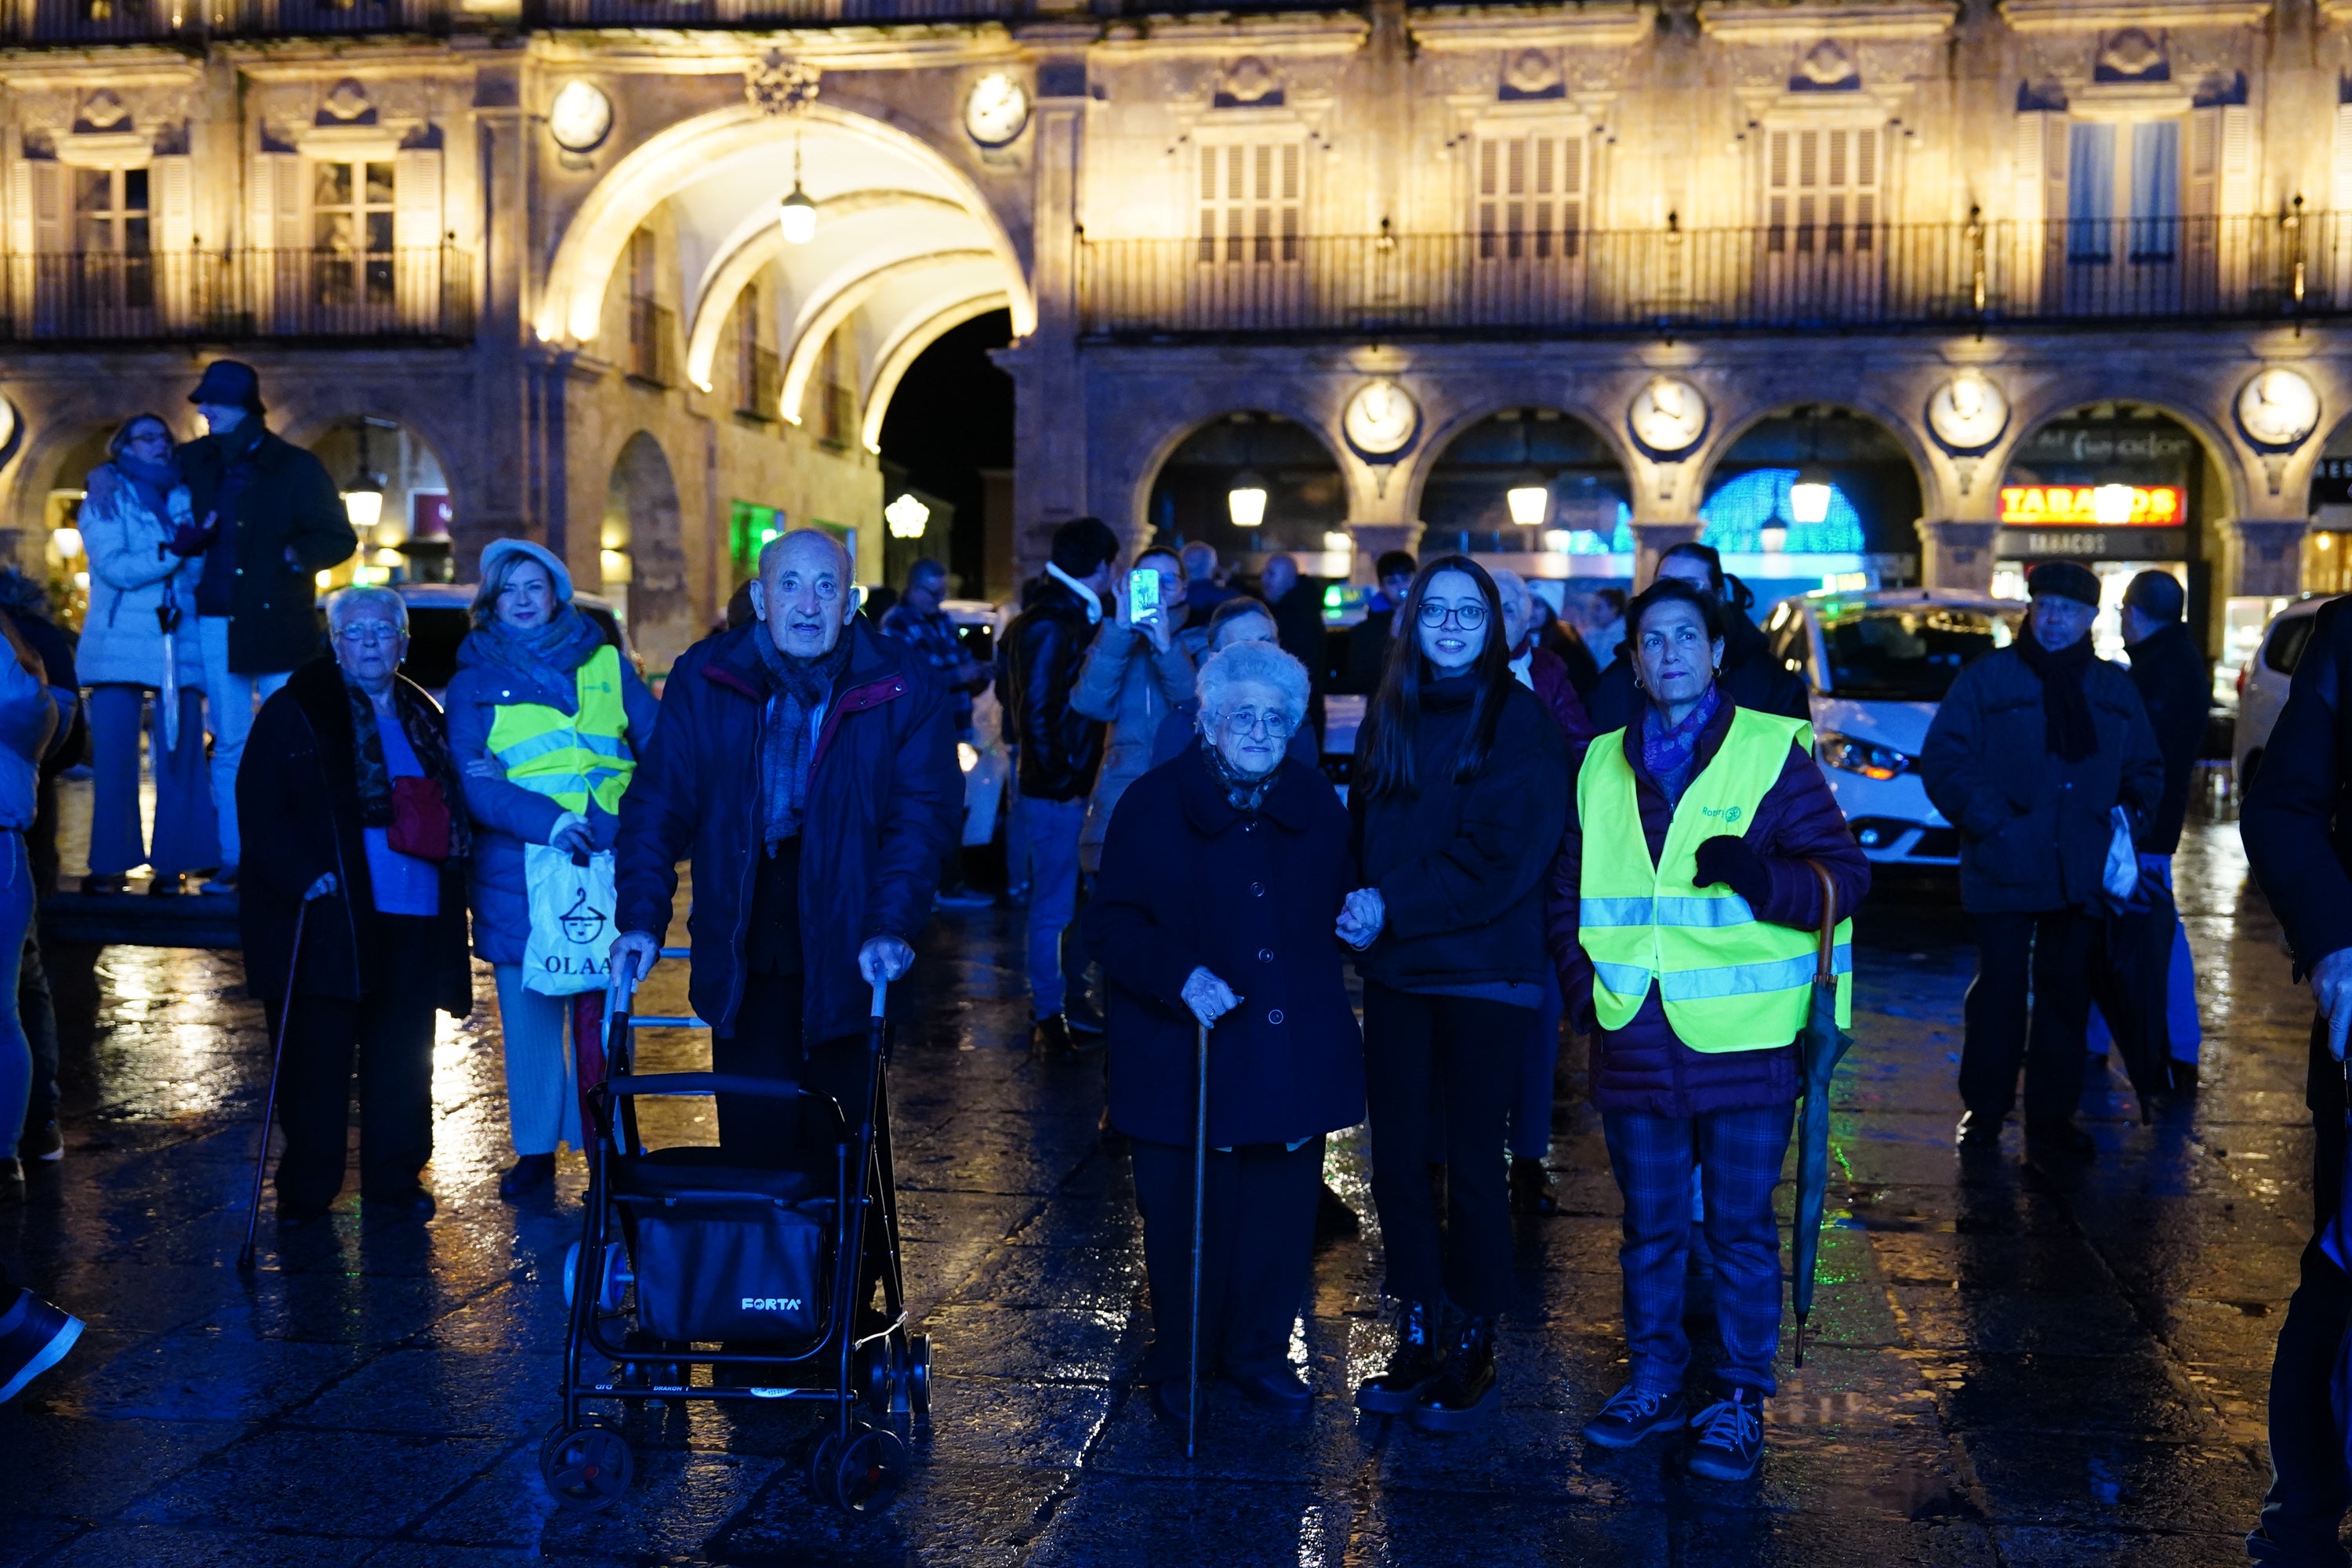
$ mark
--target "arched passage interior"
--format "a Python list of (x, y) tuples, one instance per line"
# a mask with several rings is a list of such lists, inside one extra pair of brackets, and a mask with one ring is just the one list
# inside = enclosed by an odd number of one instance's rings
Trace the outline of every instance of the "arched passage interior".
[[(1628, 524), (1631, 491), (1623, 468), (1607, 444), (1580, 419), (1549, 407), (1518, 407), (1498, 411), (1460, 431), (1427, 471), (1420, 503), (1423, 552), (1593, 556), (1632, 550)], [(1529, 563), (1538, 574), (1552, 575), (1545, 566)], [(1572, 558), (1567, 575), (1577, 575)]]
[[(1299, 556), (1304, 575), (1347, 577), (1347, 552), (1328, 550), (1329, 535), (1345, 531), (1349, 509), (1345, 479), (1329, 450), (1308, 427), (1277, 414), (1239, 411), (1217, 416), (1191, 433), (1171, 452), (1153, 479), (1146, 516), (1155, 542), (1174, 544), (1205, 540), (1229, 563), (1238, 558), (1252, 571), (1267, 553), (1288, 552)], [(1263, 492), (1263, 505), (1255, 527), (1251, 491)]]
[(665, 670), (697, 637), (687, 584), (678, 494), (670, 465), (656, 438), (641, 429), (623, 443), (608, 481), (599, 548), (606, 595), (625, 596), (631, 640), (649, 670)]
[(2123, 648), (2119, 607), (2131, 576), (2151, 568), (2172, 570), (2188, 587), (2189, 626), (2200, 630), (2209, 654), (2228, 654), (2232, 640), (2258, 637), (2267, 607), (2234, 607), (2214, 590), (2224, 551), (2216, 527), (2228, 505), (2229, 488), (2203, 439), (2189, 426), (2156, 405), (2119, 400), (2076, 406), (2049, 419), (2020, 437), (2002, 477), (1993, 592), (2022, 598), (2026, 574), (2038, 561), (2062, 559), (2083, 563), (2102, 579), (2102, 609), (2093, 634), (2101, 658), (2119, 658)]
[(1790, 594), (1867, 578), (1887, 587), (1917, 580), (1922, 493), (1916, 470), (1901, 443), (1874, 418), (1831, 405), (1803, 405), (1779, 411), (1754, 423), (1727, 446), (1709, 472), (1700, 505), (1701, 541), (1723, 552), (1727, 569), (1748, 583), (1759, 605)]
[(320, 459), (342, 496), (347, 515), (360, 537), (360, 553), (328, 574), (331, 584), (453, 581), (455, 566), (450, 540), (455, 511), (447, 473), (437, 454), (415, 428), (391, 418), (362, 415), (337, 421), (306, 445)]
[(950, 328), (917, 355), (897, 378), (879, 426), (879, 448), (886, 473), (886, 505), (908, 488), (933, 499), (922, 535), (902, 540), (895, 527), (886, 542), (887, 581), (893, 589), (902, 587), (905, 563), (927, 556), (947, 564), (953, 592), (964, 597), (1010, 598), (1015, 592), (1010, 485), (1013, 454), (1013, 384), (989, 355), (1012, 341), (1010, 313), (1000, 308)]

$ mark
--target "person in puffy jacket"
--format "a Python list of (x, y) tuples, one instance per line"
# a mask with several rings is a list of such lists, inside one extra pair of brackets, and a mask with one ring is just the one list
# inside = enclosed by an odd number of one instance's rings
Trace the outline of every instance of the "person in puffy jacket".
[(1099, 1034), (1100, 1024), (1081, 1006), (1075, 1020), (1066, 1013), (1071, 986), (1086, 973), (1082, 942), (1073, 936), (1080, 869), (1079, 848), (1088, 798), (1103, 760), (1104, 725), (1077, 708), (1073, 698), (1086, 653), (1104, 617), (1103, 597), (1113, 586), (1118, 538), (1100, 519), (1082, 516), (1056, 528), (1045, 572), (1004, 635), (999, 697), (1017, 749), (1016, 790), (1031, 881), (1027, 918), (1027, 963), (1034, 1047), (1052, 1057), (1069, 1053), (1073, 1026)]
[[(1645, 703), (1636, 723), (1592, 740), (1579, 771), (1571, 819), (1551, 873), (1547, 921), (1550, 950), (1576, 1028), (1591, 1038), (1591, 1094), (1625, 1205), (1620, 1258), (1632, 1377), (1583, 1430), (1588, 1442), (1616, 1449), (1686, 1425), (1696, 1431), (1689, 1468), (1715, 1479), (1743, 1479), (1761, 1462), (1763, 1402), (1772, 1394), (1782, 1287), (1773, 1194), (1791, 1131), (1799, 1081), (1794, 1043), (1809, 1010), (1824, 893), (1810, 860), (1830, 874), (1840, 911), (1851, 911), (1868, 889), (1868, 866), (1811, 754), (1809, 723), (1738, 706), (1716, 681), (1725, 611), (1713, 595), (1664, 577), (1628, 607), (1629, 658)], [(1681, 1394), (1692, 1348), (1684, 1326), (1694, 1163), (1700, 1167), (1715, 1308), (1725, 1355), (1714, 1373), (1719, 1397), (1693, 1421)]]
[(561, 560), (536, 542), (502, 538), (482, 552), (482, 583), (471, 607), (476, 628), (464, 639), (444, 702), (474, 830), (469, 884), (474, 952), (494, 968), (499, 1000), (514, 1163), (501, 1176), (500, 1195), (511, 1201), (550, 1181), (558, 1142), (582, 1143), (574, 1058), (565, 1039), (566, 1016), (572, 1017), (573, 1038), (593, 1037), (601, 1014), (601, 988), (571, 994), (545, 994), (526, 986), (523, 963), (531, 928), (526, 845), (549, 845), (577, 854), (610, 849), (617, 831), (619, 805), (655, 726), (658, 706), (632, 665), (572, 604), (572, 580)]
[(1114, 611), (1089, 646), (1070, 700), (1075, 710), (1107, 723), (1103, 760), (1090, 795), (1079, 841), (1080, 868), (1089, 879), (1097, 873), (1108, 823), (1124, 791), (1151, 765), (1151, 755), (1161, 724), (1176, 707), (1192, 699), (1195, 666), (1207, 643), (1207, 632), (1183, 629), (1188, 583), (1180, 559), (1173, 551), (1150, 550), (1137, 557), (1134, 570), (1158, 575), (1160, 611), (1139, 623), (1132, 618), (1130, 598), (1123, 578), (1113, 594)]
[[(168, 427), (160, 416), (142, 413), (126, 421), (109, 443), (109, 461), (90, 472), (79, 521), (90, 566), (89, 601), (77, 661), (79, 676), (89, 686), (93, 770), (92, 818), (86, 893), (121, 892), (128, 871), (143, 863), (152, 868), (152, 894), (182, 892), (187, 872), (219, 867), (220, 850), (205, 745), (204, 674), (196, 623), (196, 580), (201, 565), (170, 550), (176, 531), (192, 525), (189, 489), (181, 478)], [(151, 691), (155, 696), (150, 726), (156, 799), (152, 845), (143, 842), (140, 793), (142, 718)]]
[[(1511, 1285), (1505, 1150), (1508, 1113), (1548, 979), (1542, 925), (1544, 874), (1558, 848), (1567, 797), (1569, 750), (1559, 725), (1511, 672), (1501, 598), (1493, 579), (1467, 556), (1448, 555), (1425, 563), (1408, 595), (1386, 673), (1358, 734), (1349, 799), (1365, 885), (1350, 894), (1339, 935), (1361, 945), (1373, 1191), (1386, 1246), (1386, 1292), (1398, 1305), (1398, 1342), (1384, 1371), (1358, 1387), (1359, 1409), (1409, 1416), (1421, 1427), (1449, 1432), (1479, 1424), (1498, 1401), (1494, 1333)], [(1429, 1166), (1448, 1167), (1443, 1224)]]

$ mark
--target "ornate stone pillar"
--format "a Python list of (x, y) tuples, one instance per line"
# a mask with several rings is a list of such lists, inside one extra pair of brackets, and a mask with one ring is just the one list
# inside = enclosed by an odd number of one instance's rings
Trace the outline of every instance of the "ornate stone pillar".
[(1633, 521), (1631, 525), (1637, 542), (1633, 581), (1636, 589), (1646, 586), (1654, 576), (1659, 561), (1666, 552), (1677, 544), (1697, 541), (1704, 526), (1698, 520), (1685, 521)]
[[(1043, 570), (1055, 526), (1087, 510), (1087, 401), (1076, 344), (1081, 235), (1078, 205), (1086, 115), (1089, 105), (1083, 61), (1053, 61), (1042, 71), (1036, 128), (1032, 278), (1036, 295), (1037, 324), (1034, 333), (999, 356), (1015, 381), (1014, 567), (1022, 581)], [(1108, 520), (1124, 533), (1126, 518)]]
[(2224, 580), (2227, 596), (2284, 596), (2297, 594), (2302, 588), (2302, 545), (2309, 525), (2306, 518), (2277, 520), (2222, 520), (2218, 528), (2224, 545)]
[(1370, 585), (1375, 583), (1374, 572), (1379, 554), (1394, 549), (1417, 553), (1424, 525), (1418, 521), (1404, 521), (1350, 522), (1348, 529), (1355, 542), (1351, 581), (1358, 585)]
[(1982, 593), (1990, 591), (1998, 524), (1990, 521), (1922, 521), (1917, 524), (1922, 544), (1922, 583), (1929, 588)]

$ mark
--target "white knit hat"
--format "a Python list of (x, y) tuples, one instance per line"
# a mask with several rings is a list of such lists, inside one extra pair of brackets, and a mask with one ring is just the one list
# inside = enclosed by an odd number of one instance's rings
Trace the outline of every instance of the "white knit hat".
[(547, 570), (554, 585), (559, 603), (569, 605), (573, 597), (573, 583), (567, 567), (554, 553), (541, 544), (521, 538), (502, 538), (493, 542), (484, 549), (481, 559), (482, 575), (487, 579), (499, 561), (509, 554), (520, 554), (539, 563)]

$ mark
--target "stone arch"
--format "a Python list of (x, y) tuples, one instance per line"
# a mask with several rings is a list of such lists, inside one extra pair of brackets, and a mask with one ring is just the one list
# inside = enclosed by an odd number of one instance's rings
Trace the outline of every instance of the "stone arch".
[(656, 437), (642, 428), (624, 441), (608, 479), (601, 546), (607, 566), (625, 564), (627, 576), (625, 595), (632, 640), (649, 668), (666, 668), (697, 637), (688, 580), (679, 497), (671, 464)]
[[(1231, 409), (1192, 423), (1158, 455), (1142, 494), (1142, 514), (1131, 537), (1139, 545), (1166, 528), (1216, 543), (1222, 553), (1321, 551), (1323, 534), (1344, 528), (1350, 515), (1351, 489), (1340, 458), (1318, 424), (1260, 406)], [(1221, 496), (1202, 488), (1202, 475), (1222, 481), (1252, 471), (1265, 480), (1269, 495), (1264, 525), (1255, 530), (1241, 529), (1228, 521)]]
[(545, 342), (591, 342), (598, 335), (605, 292), (632, 233), (671, 194), (727, 157), (777, 148), (807, 126), (820, 126), (919, 169), (940, 185), (979, 228), (1003, 269), (1017, 339), (1035, 330), (1035, 301), (1020, 254), (1003, 223), (970, 177), (929, 142), (894, 125), (824, 100), (791, 121), (763, 114), (749, 104), (733, 105), (664, 129), (625, 156), (603, 178), (568, 224), (551, 261), (534, 325)]
[[(1745, 411), (1737, 421), (1727, 421), (1720, 440), (1711, 441), (1691, 496), (1695, 517), (1723, 489), (1741, 476), (1725, 474), (1726, 466), (1746, 459), (1741, 473), (1759, 468), (1800, 467), (1810, 458), (1849, 472), (1874, 466), (1879, 471), (1865, 482), (1860, 474), (1838, 487), (1865, 528), (1865, 550), (1889, 553), (1900, 543), (1921, 549), (1916, 524), (1928, 516), (1936, 474), (1930, 458), (1909, 424), (1872, 405), (1880, 400), (1841, 397), (1790, 400)], [(1791, 431), (1784, 447), (1774, 426), (1811, 426), (1810, 443)], [(1866, 450), (1873, 437), (1887, 449), (1875, 455)], [(1864, 427), (1859, 444), (1854, 429), (1843, 427), (1853, 422)], [(1880, 525), (1874, 539), (1867, 532), (1874, 519)], [(1825, 434), (1832, 444), (1825, 452), (1819, 444)], [(1885, 471), (1899, 458), (1900, 475)]]
[(1348, 486), (1349, 517), (1359, 515), (1370, 488), (1365, 465), (1331, 436), (1332, 410), (1323, 405), (1322, 388), (1312, 381), (1303, 385), (1287, 379), (1253, 384), (1246, 405), (1236, 405), (1230, 381), (1189, 377), (1181, 383), (1154, 389), (1166, 395), (1154, 401), (1165, 422), (1154, 422), (1150, 439), (1118, 453), (1105, 453), (1103, 461), (1118, 465), (1114, 472), (1097, 481), (1096, 493), (1106, 500), (1124, 503), (1101, 506), (1103, 514), (1117, 526), (1123, 516), (1129, 539), (1139, 542), (1150, 538), (1150, 501), (1158, 476), (1176, 451), (1189, 439), (1216, 421), (1244, 413), (1277, 416), (1307, 428), (1329, 456)]
[(1423, 432), (1407, 456), (1402, 499), (1404, 516), (1418, 519), (1430, 473), (1464, 434), (1503, 413), (1515, 409), (1538, 408), (1550, 410), (1578, 424), (1607, 449), (1631, 485), (1637, 474), (1634, 455), (1622, 432), (1601, 410), (1582, 400), (1548, 396), (1517, 397), (1485, 396), (1453, 409), (1443, 421)]
[(881, 434), (890, 401), (905, 375), (925, 351), (952, 330), (992, 310), (1008, 309), (1009, 298), (1002, 292), (951, 300), (944, 294), (937, 310), (910, 311), (903, 327), (881, 346), (876, 356), (874, 372), (861, 396), (861, 442), (867, 451), (879, 455)]
[[(1465, 453), (1465, 443), (1482, 440), (1484, 432), (1500, 436), (1504, 426), (1526, 426), (1513, 432), (1524, 448), (1527, 464), (1542, 471), (1596, 468), (1600, 458), (1614, 470), (1618, 488), (1611, 495), (1630, 503), (1637, 478), (1626, 454), (1606, 426), (1590, 412), (1547, 399), (1490, 400), (1463, 409), (1419, 444), (1405, 492), (1405, 514), (1423, 526), (1425, 542), (1448, 531), (1443, 520), (1432, 517), (1432, 481), (1442, 479), (1449, 468), (1481, 461)], [(1537, 530), (1527, 530), (1530, 549), (1538, 547)], [(1583, 529), (1591, 524), (1577, 521), (1555, 525)], [(1517, 538), (1515, 525), (1503, 537)]]
[[(2031, 399), (2013, 400), (2011, 423), (1999, 444), (1985, 454), (1985, 468), (1996, 477), (2007, 471), (2019, 447), (2044, 426), (2079, 409), (2106, 403), (2123, 403), (2153, 409), (2183, 426), (2199, 439), (2209, 463), (2228, 488), (2218, 515), (2239, 517), (2249, 516), (2254, 502), (2243, 447), (2222, 424), (2197, 404), (2175, 397), (2118, 393), (2103, 375), (2084, 373), (2063, 374), (2032, 384)], [(2234, 382), (2219, 395), (2224, 402), (2237, 390)], [(2315, 432), (2305, 448), (2315, 451)]]

